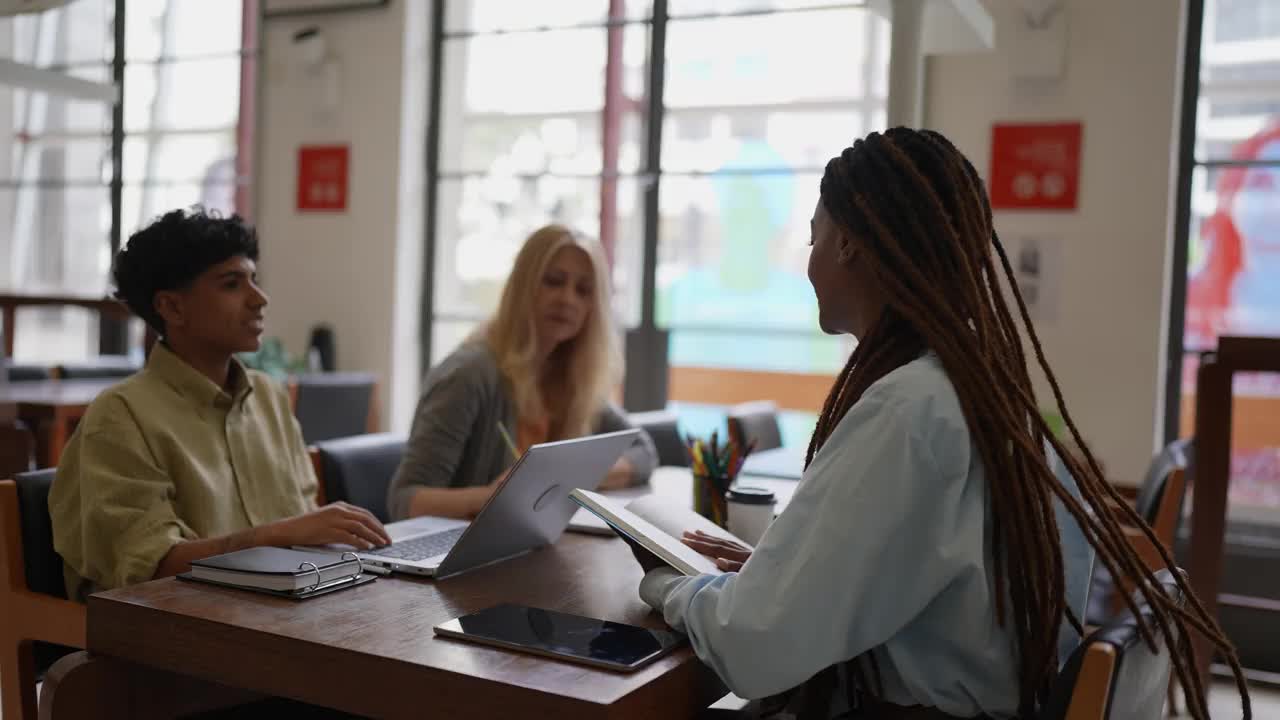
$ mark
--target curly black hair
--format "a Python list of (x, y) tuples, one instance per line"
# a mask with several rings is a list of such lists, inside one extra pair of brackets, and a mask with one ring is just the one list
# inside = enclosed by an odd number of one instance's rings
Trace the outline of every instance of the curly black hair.
[(256, 230), (237, 215), (226, 218), (207, 213), (200, 205), (187, 210), (173, 210), (156, 219), (149, 225), (131, 235), (127, 243), (115, 256), (112, 273), (116, 289), (115, 298), (123, 302), (161, 336), (165, 333), (164, 321), (154, 308), (154, 298), (157, 292), (187, 288), (204, 271), (233, 257), (242, 256), (256, 262), (259, 252)]

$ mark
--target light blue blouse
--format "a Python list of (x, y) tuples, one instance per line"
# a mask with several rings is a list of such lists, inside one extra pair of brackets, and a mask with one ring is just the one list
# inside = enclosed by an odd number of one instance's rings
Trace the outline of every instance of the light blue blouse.
[[(888, 701), (903, 705), (927, 705), (956, 716), (1014, 716), (1018, 703), (1017, 663), (1011, 626), (999, 627), (995, 615), (988, 486), (955, 392), (937, 357), (930, 353), (877, 381), (842, 419), (809, 467), (788, 507), (771, 526), (740, 573), (686, 578), (665, 567), (648, 573), (641, 585), (640, 597), (663, 614), (670, 625), (688, 635), (697, 654), (741, 698), (760, 698), (793, 688), (825, 668), (874, 649)], [(1059, 506), (1057, 515), (1063, 548), (1068, 604), (1082, 618), (1094, 554), (1074, 520)], [(1079, 639), (1064, 617), (1059, 659), (1064, 662)], [(833, 699), (832, 716), (845, 710), (843, 689)], [(1058, 478), (1076, 493), (1075, 481), (1059, 470)]]

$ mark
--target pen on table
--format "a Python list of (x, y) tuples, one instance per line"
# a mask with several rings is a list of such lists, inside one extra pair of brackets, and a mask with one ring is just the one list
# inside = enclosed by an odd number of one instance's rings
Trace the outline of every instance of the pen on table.
[(512, 454), (513, 458), (518, 460), (520, 458), (520, 454), (514, 441), (504, 424), (500, 421), (497, 422), (497, 427), (505, 443)]
[(389, 569), (378, 565), (368, 564), (362, 564), (361, 572), (382, 576), (389, 575), (392, 571)]

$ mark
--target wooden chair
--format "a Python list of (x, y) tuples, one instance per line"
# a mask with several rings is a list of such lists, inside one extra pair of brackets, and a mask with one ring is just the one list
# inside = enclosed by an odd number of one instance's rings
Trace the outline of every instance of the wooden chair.
[(689, 467), (690, 463), (687, 449), (680, 435), (677, 414), (666, 410), (656, 410), (644, 412), (630, 413), (628, 418), (632, 424), (648, 433), (655, 445), (658, 455), (658, 464), (662, 466)]
[[(1179, 441), (1169, 445), (1154, 458), (1134, 503), (1135, 508), (1167, 551), (1172, 551), (1181, 520), (1192, 450), (1189, 441)], [(1097, 563), (1092, 577), (1085, 623), (1096, 626), (1105, 623), (1123, 605), (1121, 593), (1127, 588), (1118, 588), (1106, 568)], [(1156, 570), (1163, 569), (1165, 565), (1158, 550), (1138, 528), (1126, 528), (1126, 533), (1131, 543), (1150, 569)]]
[[(1151, 514), (1142, 513), (1144, 521), (1150, 526), (1154, 534), (1166, 551), (1172, 553), (1174, 541), (1180, 521), (1182, 500), (1186, 486), (1186, 470), (1179, 469), (1172, 472), (1165, 480), (1165, 494), (1162, 500), (1154, 506)], [(1121, 599), (1116, 590), (1114, 581), (1104, 567), (1097, 565), (1091, 582), (1089, 611), (1086, 616), (1091, 624), (1100, 624), (1093, 621), (1103, 619), (1120, 607)], [(1125, 526), (1124, 531), (1130, 543), (1149, 569), (1158, 571), (1168, 567), (1158, 550), (1141, 529)], [(1093, 596), (1097, 592), (1109, 605), (1095, 606)], [(1097, 610), (1102, 610), (1103, 615), (1096, 614)]]
[[(1151, 528), (1158, 541), (1171, 553), (1181, 521), (1191, 454), (1190, 441), (1178, 441), (1165, 448), (1154, 460), (1134, 502), (1135, 510)], [(1124, 593), (1131, 592), (1133, 588), (1128, 582), (1118, 584), (1105, 567), (1097, 562), (1091, 579), (1085, 621), (1087, 626), (1100, 626), (1124, 609)], [(1167, 566), (1159, 551), (1142, 530), (1132, 527), (1124, 527), (1126, 537), (1146, 566), (1153, 571), (1166, 570)], [(1169, 708), (1177, 708), (1176, 680), (1171, 680), (1168, 687)]]
[[(1156, 720), (1164, 716), (1165, 693), (1171, 676), (1171, 653), (1158, 641), (1154, 650), (1143, 641), (1139, 633), (1135, 615), (1126, 611), (1089, 635), (1074, 652), (1063, 669), (1040, 716), (1041, 720)], [(1172, 573), (1182, 571), (1164, 569), (1157, 576), (1168, 594), (1182, 601), (1183, 597), (1174, 582)], [(1138, 608), (1140, 614), (1151, 619), (1151, 609), (1143, 603)]]
[(84, 648), (86, 641), (86, 615), (84, 606), (65, 598), (62, 561), (53, 548), (48, 508), (48, 494), (53, 478), (54, 470), (41, 470), (16, 476), (14, 480), (0, 481), (0, 646), (0, 714), (7, 720), (36, 720), (38, 714), (36, 688), (39, 677), (56, 659), (76, 648)]
[[(1153, 529), (1162, 542), (1168, 547), (1172, 546), (1181, 523), (1185, 491), (1192, 471), (1194, 450), (1193, 440), (1183, 439), (1169, 444), (1153, 459), (1143, 483), (1134, 502), (1135, 508)], [(1174, 474), (1181, 470), (1179, 478), (1175, 483)]]
[(756, 444), (755, 450), (760, 451), (782, 447), (782, 440), (777, 405), (770, 401), (757, 401), (737, 405), (730, 408), (727, 414), (727, 420), (730, 437), (743, 446), (754, 440)]

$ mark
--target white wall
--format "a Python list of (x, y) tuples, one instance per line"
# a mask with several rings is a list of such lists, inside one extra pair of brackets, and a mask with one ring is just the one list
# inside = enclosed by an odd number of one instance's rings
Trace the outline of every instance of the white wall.
[[(1068, 213), (997, 212), (996, 227), (1003, 238), (1035, 233), (1062, 240), (1061, 294), (1056, 321), (1043, 324), (1038, 331), (1078, 425), (1116, 483), (1140, 483), (1161, 421), (1165, 269), (1171, 234), (1172, 157), (1177, 137), (1177, 88), (1181, 61), (1180, 38), (1183, 10), (1177, 0), (1066, 0), (1068, 52), (1064, 78), (1053, 82), (1014, 81), (1009, 70), (1009, 34), (1020, 16), (1012, 0), (987, 0), (987, 6), (996, 21), (996, 52), (930, 59), (927, 75), (926, 125), (949, 135), (985, 175), (989, 165), (991, 124), (998, 121), (1079, 120), (1085, 124), (1079, 211)], [(1043, 406), (1053, 404), (1046, 383), (1037, 388)]]
[[(417, 323), (420, 292), (422, 231), (421, 198), (426, 96), (427, 2), (393, 2), (385, 9), (266, 21), (262, 34), (264, 65), (260, 90), (258, 202), (262, 252), (260, 273), (271, 298), (268, 334), (281, 337), (291, 352), (302, 352), (313, 324), (326, 321), (335, 329), (339, 369), (375, 372), (381, 380), (382, 428), (405, 431), (416, 399), (418, 378)], [(297, 150), (303, 144), (350, 143), (348, 211), (341, 213), (299, 213), (295, 209)], [(338, 67), (337, 104), (327, 108), (325, 82), (301, 69), (291, 38), (298, 29), (318, 26)]]

